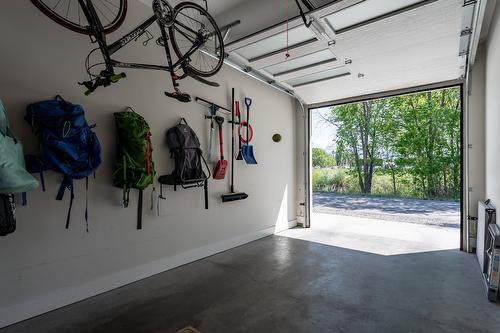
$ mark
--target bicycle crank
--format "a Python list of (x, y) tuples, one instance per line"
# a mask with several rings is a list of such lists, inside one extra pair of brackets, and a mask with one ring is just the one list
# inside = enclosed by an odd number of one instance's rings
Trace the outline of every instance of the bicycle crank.
[(153, 9), (153, 11), (157, 19), (162, 25), (166, 27), (170, 27), (173, 23), (173, 9), (169, 2), (165, 0), (154, 0), (152, 5)]

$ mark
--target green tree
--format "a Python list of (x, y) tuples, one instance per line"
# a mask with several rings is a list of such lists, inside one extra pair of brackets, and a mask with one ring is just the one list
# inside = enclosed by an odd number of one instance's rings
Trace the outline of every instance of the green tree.
[(372, 101), (367, 101), (336, 106), (331, 109), (329, 114), (324, 117), (325, 121), (337, 127), (336, 138), (337, 145), (342, 147), (345, 157), (349, 160), (349, 164), (357, 176), (361, 193), (370, 194), (376, 165), (381, 164), (382, 145), (381, 147), (382, 138), (385, 134), (385, 126), (384, 119), (388, 117), (388, 110), (385, 103), (381, 100), (374, 100)]
[(396, 97), (391, 100), (393, 107), (399, 109), (401, 130), (396, 148), (401, 159), (401, 163), (408, 167), (414, 177), (416, 186), (421, 195), (428, 197), (458, 197), (460, 193), (460, 112), (461, 106), (459, 88), (452, 88), (432, 91), (405, 96)]
[(312, 151), (312, 159), (313, 167), (318, 168), (323, 168), (332, 167), (336, 165), (335, 158), (333, 155), (327, 153), (324, 149), (318, 148), (313, 148)]
[(460, 130), (461, 97), (459, 88), (449, 88), (394, 97), (348, 104), (332, 107), (329, 113), (322, 116), (324, 121), (336, 127), (336, 147), (335, 154), (337, 165), (347, 167), (357, 179), (360, 193), (371, 194), (373, 181), (375, 173), (386, 174), (391, 175), (393, 195), (398, 193), (398, 179), (404, 183), (406, 193), (408, 185), (412, 187), (410, 192), (415, 196), (456, 198), (460, 196), (461, 183), (460, 168), (461, 141)]

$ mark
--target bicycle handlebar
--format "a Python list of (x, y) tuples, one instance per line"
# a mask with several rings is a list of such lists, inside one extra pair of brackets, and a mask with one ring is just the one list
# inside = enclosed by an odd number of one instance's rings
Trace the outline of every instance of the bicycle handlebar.
[(116, 83), (121, 79), (126, 77), (126, 73), (121, 72), (123, 73), (116, 74), (109, 76), (98, 77), (94, 82), (90, 81), (87, 81), (82, 83), (88, 90), (84, 92), (84, 96), (88, 96), (98, 88), (96, 87), (103, 86), (108, 86), (112, 83)]
[(110, 79), (111, 82), (114, 83), (118, 82), (119, 80), (126, 77), (126, 73), (122, 73), (124, 72), (117, 74), (111, 76)]

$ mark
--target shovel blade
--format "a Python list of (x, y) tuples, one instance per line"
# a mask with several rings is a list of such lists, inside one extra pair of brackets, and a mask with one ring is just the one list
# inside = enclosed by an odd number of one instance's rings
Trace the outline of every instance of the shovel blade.
[(226, 160), (219, 160), (217, 163), (215, 170), (214, 169), (213, 179), (220, 180), (224, 179), (225, 177), (228, 166), (228, 161)]
[(247, 164), (257, 164), (257, 162), (255, 158), (252, 145), (243, 145), (241, 151), (244, 159)]

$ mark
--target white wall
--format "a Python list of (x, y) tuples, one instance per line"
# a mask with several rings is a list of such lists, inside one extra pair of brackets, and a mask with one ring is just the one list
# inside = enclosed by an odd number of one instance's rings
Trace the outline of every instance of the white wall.
[(485, 48), (483, 44), (479, 46), (474, 66), (471, 71), (469, 81), (468, 120), (466, 124), (468, 135), (468, 143), (470, 147), (468, 150), (468, 164), (466, 168), (468, 179), (468, 186), (470, 190), (468, 193), (469, 199), (468, 203), (469, 215), (473, 216), (477, 216), (477, 211), (478, 201), (485, 201), (485, 60)]
[[(172, 164), (164, 140), (166, 130), (177, 123), (184, 116), (206, 145), (207, 123), (203, 116), (206, 110), (196, 103), (182, 104), (164, 96), (163, 91), (172, 89), (170, 79), (165, 73), (139, 70), (128, 70), (126, 79), (111, 87), (99, 89), (89, 97), (83, 96), (83, 89), (75, 83), (84, 79), (84, 58), (92, 47), (87, 36), (78, 35), (57, 25), (44, 16), (28, 1), (3, 1), (0, 5), (0, 29), (3, 33), (0, 51), (0, 97), (6, 106), (13, 129), (24, 141), (27, 152), (36, 151), (36, 143), (29, 126), (22, 120), (27, 103), (51, 98), (56, 94), (85, 107), (88, 121), (97, 124), (96, 131), (101, 141), (104, 160), (95, 180), (90, 181), (89, 201), (90, 233), (84, 231), (84, 209), (85, 193), (83, 181), (78, 182), (70, 230), (65, 230), (64, 225), (68, 204), (68, 197), (62, 202), (55, 201), (55, 197), (61, 177), (54, 173), (46, 173), (47, 193), (37, 190), (30, 193), (28, 206), (17, 209), (18, 231), (0, 240), (0, 327), (64, 305), (269, 234), (277, 228), (285, 228), (296, 220), (296, 195), (295, 100), (226, 66), (214, 79), (221, 84), (220, 88), (207, 87), (189, 79), (182, 82), (180, 87), (193, 94), (229, 107), (230, 87), (236, 87), (238, 99), (248, 95), (253, 98), (251, 121), (256, 131), (254, 143), (258, 166), (248, 166), (240, 162), (236, 169), (237, 188), (250, 194), (248, 200), (225, 204), (220, 203), (220, 195), (228, 190), (228, 181), (210, 181), (210, 210), (204, 210), (203, 190), (181, 190), (177, 192), (165, 188), (167, 200), (163, 206), (164, 217), (145, 215), (144, 230), (136, 231), (136, 195), (131, 196), (131, 207), (124, 209), (121, 205), (122, 191), (111, 186), (111, 169), (114, 162), (115, 138), (112, 112), (122, 111), (127, 104), (142, 114), (152, 127), (155, 163), (159, 175), (171, 172)], [(126, 60), (152, 60), (163, 64), (164, 55), (152, 40), (146, 48), (139, 44), (126, 52), (120, 51), (115, 58)], [(149, 8), (136, 1), (129, 1), (129, 13), (125, 26), (138, 22), (150, 14)], [(270, 139), (274, 133), (282, 133), (283, 141), (277, 144)], [(226, 128), (225, 141), (230, 143), (230, 130)], [(126, 32), (122, 27), (117, 34)]]
[(486, 130), (486, 197), (491, 199), (493, 204), (500, 209), (500, 141), (499, 137), (500, 115), (500, 6), (497, 4), (490, 28), (486, 46), (486, 65), (485, 104), (486, 114), (485, 118)]

